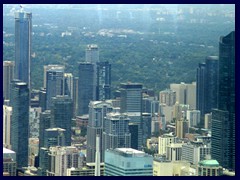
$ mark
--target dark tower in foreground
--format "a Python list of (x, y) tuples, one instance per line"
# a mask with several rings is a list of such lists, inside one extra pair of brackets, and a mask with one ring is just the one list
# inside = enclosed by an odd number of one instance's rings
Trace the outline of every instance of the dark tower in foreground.
[(217, 86), (218, 68), (218, 64), (219, 60), (218, 56), (209, 56), (207, 57), (206, 58), (205, 63), (200, 63), (198, 69), (197, 67), (197, 71), (196, 96), (196, 102), (197, 108), (201, 113), (201, 117), (203, 118), (206, 113), (210, 113), (212, 110), (212, 108), (217, 108), (217, 93), (218, 84)]
[(212, 158), (217, 160), (223, 168), (231, 169), (235, 169), (235, 31), (234, 31), (224, 37), (220, 37), (219, 48), (219, 54), (218, 91), (217, 95), (218, 99), (218, 108), (213, 110), (212, 115)]
[(13, 109), (12, 115), (10, 140), (12, 148), (11, 149), (16, 152), (17, 167), (20, 168), (29, 166), (28, 165), (28, 149), (29, 127), (29, 90), (27, 84), (27, 83), (16, 80), (12, 81), (11, 88), (11, 98), (10, 102)]

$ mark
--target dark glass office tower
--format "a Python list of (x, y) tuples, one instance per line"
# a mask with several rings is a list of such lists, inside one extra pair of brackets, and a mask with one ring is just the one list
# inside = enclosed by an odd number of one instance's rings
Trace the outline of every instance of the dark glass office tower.
[(88, 106), (91, 100), (96, 100), (96, 81), (94, 81), (95, 77), (95, 73), (94, 69), (95, 64), (85, 62), (79, 64), (78, 89), (78, 108), (77, 115), (81, 115), (88, 114)]
[(54, 97), (58, 95), (63, 95), (64, 91), (64, 68), (60, 67), (52, 67), (51, 69), (47, 70), (47, 74), (46, 79), (47, 77), (46, 84), (46, 101), (47, 99), (46, 105), (46, 109), (50, 109), (52, 104), (52, 97)]
[(51, 128), (61, 128), (66, 130), (65, 139), (66, 146), (71, 146), (71, 123), (73, 116), (73, 104), (72, 99), (68, 96), (57, 96), (52, 98), (51, 115)]
[(219, 48), (219, 58), (218, 87), (217, 97), (218, 99), (218, 108), (213, 110), (212, 115), (212, 150), (211, 154), (213, 159), (215, 159), (219, 162), (222, 167), (229, 169), (235, 169), (235, 31), (234, 31), (224, 37), (220, 37)]
[[(138, 150), (141, 150), (142, 146), (143, 138), (142, 128), (143, 130), (142, 124), (143, 126), (142, 119), (142, 84), (134, 83), (122, 83), (120, 87), (120, 91), (121, 95), (120, 105), (121, 107), (120, 112), (125, 113), (127, 113), (129, 119), (131, 120), (128, 122), (132, 124), (130, 125), (136, 125), (138, 126), (138, 130), (137, 134), (138, 139), (136, 139), (137, 143), (137, 147)], [(132, 130), (136, 128), (131, 128), (131, 133), (133, 133), (133, 131)], [(136, 145), (131, 146), (134, 147), (136, 146)], [(135, 131), (134, 134), (136, 133)]]
[(15, 12), (15, 78), (27, 83), (29, 88), (30, 88), (30, 72), (31, 54), (32, 34), (32, 13), (23, 12), (22, 10)]
[(111, 64), (108, 63), (110, 62), (98, 62), (97, 65), (97, 77), (96, 100), (100, 100), (101, 101), (106, 100), (111, 98)]
[(217, 86), (218, 68), (218, 64), (219, 60), (218, 56), (209, 56), (207, 57), (206, 58), (205, 63), (200, 63), (198, 68), (197, 69), (197, 80), (196, 87), (197, 95), (196, 99), (197, 103), (197, 108), (201, 113), (201, 117), (203, 118), (206, 113), (210, 113), (212, 110), (212, 108), (217, 108), (217, 93), (218, 84)]
[(121, 97), (121, 112), (125, 113), (134, 112), (140, 112), (141, 114), (142, 108), (142, 84), (132, 83), (122, 83), (120, 87)]
[(27, 83), (18, 81), (19, 80), (14, 80), (16, 81), (12, 81), (11, 88), (11, 96), (10, 101), (13, 110), (12, 113), (10, 140), (12, 148), (11, 149), (16, 152), (17, 167), (20, 168), (29, 166), (28, 165), (28, 149), (29, 127), (29, 89)]
[(39, 129), (39, 151), (40, 153), (40, 148), (43, 147), (44, 147), (44, 137), (45, 129), (46, 129), (50, 128), (51, 116), (51, 111), (49, 110), (47, 110), (41, 113), (40, 114)]

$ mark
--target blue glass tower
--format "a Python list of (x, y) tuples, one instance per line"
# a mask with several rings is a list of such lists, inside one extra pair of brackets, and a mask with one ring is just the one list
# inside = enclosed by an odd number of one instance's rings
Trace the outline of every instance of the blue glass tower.
[(212, 115), (212, 149), (211, 154), (213, 159), (216, 159), (223, 168), (231, 169), (235, 169), (235, 31), (234, 31), (224, 37), (220, 37), (219, 48), (219, 61), (218, 84), (218, 90), (217, 94), (218, 100), (218, 108), (213, 110)]
[(28, 165), (28, 149), (29, 127), (29, 89), (27, 85), (27, 83), (19, 81), (20, 80), (13, 80), (11, 86), (11, 95), (10, 102), (13, 110), (12, 115), (11, 127), (10, 140), (12, 148), (12, 150), (16, 152), (17, 167), (20, 168), (29, 166)]
[(15, 78), (27, 83), (29, 88), (30, 86), (30, 72), (31, 54), (32, 34), (32, 13), (29, 13), (21, 11), (19, 11), (15, 12)]

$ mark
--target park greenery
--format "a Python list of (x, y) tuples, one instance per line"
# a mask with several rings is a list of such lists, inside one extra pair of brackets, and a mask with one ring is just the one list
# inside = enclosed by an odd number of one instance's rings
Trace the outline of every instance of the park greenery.
[[(178, 16), (158, 13), (162, 10), (138, 11), (123, 10), (116, 14), (115, 10), (102, 11), (82, 9), (84, 10), (74, 9), (38, 9), (29, 9), (33, 12), (32, 60), (31, 65), (32, 87), (38, 89), (43, 86), (43, 65), (54, 64), (61, 64), (66, 66), (66, 72), (73, 73), (74, 76), (78, 76), (78, 63), (85, 61), (85, 49), (88, 44), (97, 44), (99, 48), (100, 61), (109, 61), (112, 65), (112, 86), (115, 90), (121, 82), (137, 82), (142, 83), (145, 87), (153, 89), (157, 92), (169, 87), (169, 83), (178, 83), (183, 82), (190, 83), (196, 80), (196, 69), (199, 63), (204, 62), (207, 56), (218, 55), (218, 45), (220, 36), (226, 35), (235, 29), (234, 18), (228, 17), (224, 13), (214, 9), (216, 16), (208, 16), (203, 7), (197, 14), (182, 14)], [(14, 16), (8, 15), (3, 15), (3, 60), (14, 60)], [(11, 8), (5, 8), (3, 13), (7, 14)], [(65, 32), (69, 32), (72, 34), (64, 35)], [(202, 15), (198, 16), (201, 11)]]

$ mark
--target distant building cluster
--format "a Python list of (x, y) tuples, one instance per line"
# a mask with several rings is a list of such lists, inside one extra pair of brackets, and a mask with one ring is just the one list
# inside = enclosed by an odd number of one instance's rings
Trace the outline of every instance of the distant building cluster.
[[(153, 90), (145, 88), (143, 84), (135, 82), (120, 82), (118, 89), (113, 92), (111, 70), (112, 66), (108, 61), (104, 61), (100, 58), (98, 45), (94, 44), (87, 45), (85, 61), (78, 64), (78, 76), (73, 76), (72, 72), (67, 72), (65, 66), (61, 64), (48, 64), (43, 67), (43, 84), (41, 89), (35, 90), (31, 88), (31, 60), (32, 38), (32, 13), (25, 12), (21, 9), (15, 13), (15, 61), (3, 61), (3, 176), (212, 176), (235, 175), (235, 31), (231, 32), (227, 35), (220, 37), (219, 46), (219, 55), (206, 57), (205, 62), (196, 67), (196, 82), (189, 83), (171, 83), (168, 88), (157, 93)], [(63, 32), (62, 36), (72, 36), (70, 32)]]

